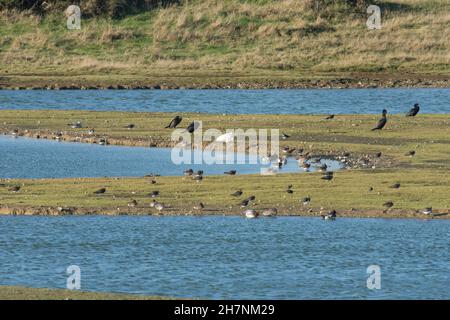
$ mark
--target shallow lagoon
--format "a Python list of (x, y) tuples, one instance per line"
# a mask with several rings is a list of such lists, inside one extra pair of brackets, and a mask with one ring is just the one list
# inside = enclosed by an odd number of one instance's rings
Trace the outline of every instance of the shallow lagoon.
[[(99, 216), (79, 217), (24, 217), (2, 216), (0, 220), (0, 284), (63, 288), (66, 284), (66, 267), (77, 264), (81, 269), (81, 286), (83, 290), (120, 292), (188, 297), (243, 299), (434, 299), (450, 299), (450, 254), (448, 248), (449, 221), (402, 219), (393, 220), (340, 218), (335, 221), (324, 221), (319, 218), (291, 217), (248, 219), (237, 217), (112, 217)], [(381, 269), (381, 290), (369, 290), (366, 286), (368, 265), (379, 265)]]

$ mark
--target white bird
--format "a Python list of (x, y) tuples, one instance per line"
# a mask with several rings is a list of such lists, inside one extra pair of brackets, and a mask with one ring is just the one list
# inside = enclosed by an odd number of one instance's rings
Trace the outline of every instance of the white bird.
[(254, 218), (258, 217), (258, 214), (256, 210), (252, 209), (248, 209), (244, 211), (243, 214), (246, 218)]

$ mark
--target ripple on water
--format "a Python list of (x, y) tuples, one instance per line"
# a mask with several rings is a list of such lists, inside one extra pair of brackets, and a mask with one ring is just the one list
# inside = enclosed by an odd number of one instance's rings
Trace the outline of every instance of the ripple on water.
[[(372, 299), (389, 298), (420, 299), (450, 298), (450, 291), (447, 287), (450, 279), (450, 268), (447, 236), (450, 230), (450, 221), (363, 219), (342, 218), (330, 223), (314, 218), (287, 217), (248, 220), (238, 217), (106, 217), (102, 216), (80, 217), (9, 217), (0, 217), (0, 244), (1, 284), (61, 288), (65, 286), (65, 268), (72, 264), (80, 265), (82, 272), (82, 288), (86, 290), (168, 295), (183, 297), (281, 299), (317, 298), (322, 299)], [(382, 291), (371, 291), (366, 288), (366, 268), (374, 263), (382, 267)]]

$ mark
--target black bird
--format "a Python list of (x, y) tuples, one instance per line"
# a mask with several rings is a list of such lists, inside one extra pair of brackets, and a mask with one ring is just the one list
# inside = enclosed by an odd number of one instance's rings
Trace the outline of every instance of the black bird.
[(128, 125), (124, 126), (124, 128), (131, 129), (135, 127), (135, 125), (133, 124), (126, 124)]
[(378, 152), (374, 155), (378, 158), (380, 158), (382, 156), (382, 152)]
[(246, 199), (242, 201), (240, 205), (242, 206), (240, 207), (244, 207), (248, 206), (248, 205), (250, 201), (249, 199)]
[(186, 129), (186, 131), (190, 132), (188, 133), (193, 133), (199, 126), (199, 122), (195, 121), (193, 121)]
[(235, 175), (237, 171), (235, 170), (230, 170), (225, 172), (224, 173), (224, 174), (233, 175)]
[(390, 186), (390, 188), (392, 188), (396, 189), (400, 188), (400, 183), (396, 183)]
[(247, 200), (252, 201), (256, 199), (257, 198), (253, 195), (249, 197), (245, 200)]
[(292, 194), (295, 192), (293, 190), (289, 188), (289, 189), (286, 190), (287, 193)]
[(194, 171), (192, 170), (194, 169), (188, 169), (184, 171), (184, 175), (187, 176), (192, 176)]
[(164, 128), (175, 128), (181, 123), (182, 119), (182, 117), (178, 116), (178, 115), (174, 117), (169, 124)]
[(95, 191), (94, 190), (94, 194), (102, 194), (106, 192), (106, 188), (101, 188)]
[(244, 192), (240, 189), (231, 194), (231, 196), (238, 197), (242, 195), (243, 193)]
[(374, 188), (373, 187), (369, 187), (368, 191), (370, 192), (374, 190)]
[(413, 150), (411, 151), (410, 151), (405, 154), (406, 156), (410, 156), (410, 157), (414, 156), (416, 152)]
[(412, 107), (406, 115), (408, 117), (413, 117), (417, 115), (420, 109), (420, 107), (418, 103), (415, 103), (413, 109)]
[(336, 116), (333, 114), (332, 114), (328, 116), (324, 119), (328, 120), (332, 119)]
[(388, 208), (390, 208), (394, 206), (394, 203), (392, 201), (388, 201), (386, 202), (382, 205)]
[(198, 170), (196, 173), (196, 175), (203, 175), (204, 171), (202, 170)]
[(159, 196), (160, 192), (158, 191), (152, 191), (150, 194), (151, 197), (154, 198), (158, 196)]
[(386, 118), (387, 110), (385, 109), (383, 109), (382, 114), (382, 118), (380, 119), (379, 120), (376, 127), (373, 128), (372, 131), (376, 130), (380, 130), (383, 129), (387, 122), (387, 116)]
[(332, 171), (328, 171), (320, 178), (324, 180), (331, 181), (333, 178), (333, 173)]
[(290, 135), (286, 134), (287, 133), (282, 133), (282, 139), (286, 139), (290, 138)]
[(309, 204), (311, 200), (311, 198), (310, 197), (306, 197), (304, 198), (303, 199), (303, 205), (305, 205), (305, 206)]

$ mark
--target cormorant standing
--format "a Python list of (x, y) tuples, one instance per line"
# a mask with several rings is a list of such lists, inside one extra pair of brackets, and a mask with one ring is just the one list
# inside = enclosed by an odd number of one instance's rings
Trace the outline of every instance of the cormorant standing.
[(417, 115), (420, 109), (420, 107), (418, 103), (415, 103), (413, 109), (412, 107), (406, 115), (408, 117), (413, 117)]
[(181, 123), (182, 119), (182, 117), (178, 116), (178, 115), (174, 117), (171, 121), (169, 125), (164, 128), (175, 128)]

